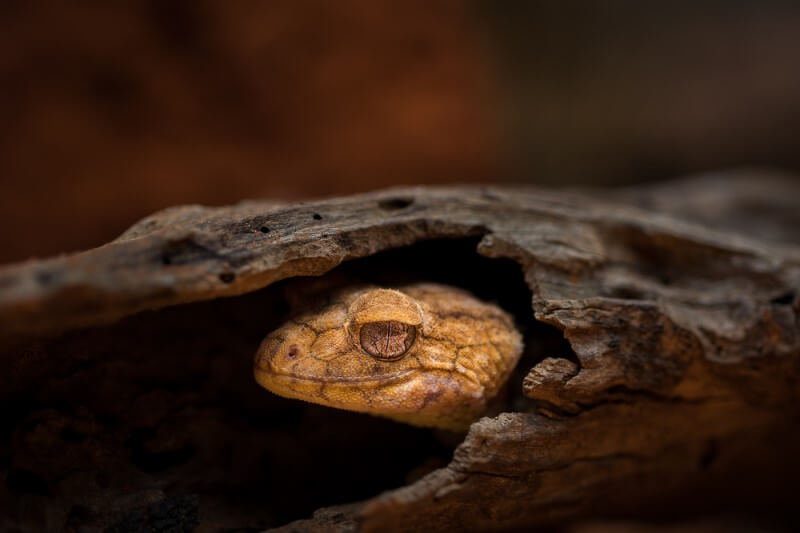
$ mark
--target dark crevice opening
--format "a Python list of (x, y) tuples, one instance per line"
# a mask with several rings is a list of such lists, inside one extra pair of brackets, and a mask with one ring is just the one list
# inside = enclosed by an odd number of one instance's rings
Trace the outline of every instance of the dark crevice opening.
[(482, 236), (460, 239), (422, 241), (412, 246), (388, 250), (369, 257), (346, 262), (329, 274), (341, 273), (345, 276), (388, 287), (419, 281), (430, 281), (464, 288), (483, 300), (494, 303), (513, 315), (517, 326), (523, 335), (525, 346), (523, 354), (508, 383), (504, 410), (535, 410), (535, 403), (522, 395), (522, 381), (529, 370), (542, 360), (548, 357), (568, 359), (580, 367), (580, 361), (560, 329), (534, 319), (532, 304), (532, 293), (525, 281), (521, 265), (512, 259), (490, 258), (481, 255), (476, 251)]
[(782, 294), (771, 299), (770, 302), (775, 305), (792, 305), (795, 299), (795, 295), (794, 291), (787, 291), (786, 293)]
[[(292, 423), (283, 423), (280, 430), (298, 433), (293, 445), (301, 449), (307, 444), (311, 450), (320, 444), (306, 441), (332, 420), (337, 420), (337, 427), (320, 439), (337, 451), (337, 461), (327, 463), (324, 469), (307, 469), (308, 464), (302, 459), (297, 462), (266, 453), (262, 466), (267, 472), (288, 471), (286, 484), (302, 483), (305, 488), (304, 499), (284, 502), (279, 506), (283, 514), (281, 523), (309, 516), (317, 508), (365, 499), (414, 481), (433, 469), (445, 466), (464, 435), (451, 435), (445, 438), (437, 430), (412, 427), (396, 422), (275, 397), (263, 390), (262, 402), (274, 402), (282, 408), (302, 413)], [(532, 295), (519, 264), (511, 260), (484, 257), (476, 252), (480, 237), (424, 241), (408, 247), (389, 250), (364, 258), (348, 261), (325, 275), (331, 278), (390, 287), (421, 281), (435, 282), (464, 288), (483, 300), (494, 303), (511, 313), (524, 336), (525, 348), (522, 358), (510, 380), (502, 410), (533, 407), (522, 396), (521, 382), (528, 370), (544, 357), (575, 357), (559, 329), (534, 319), (531, 305)], [(336, 492), (326, 489), (316, 492), (320, 479), (339, 479)], [(271, 293), (310, 278), (292, 278), (267, 289)], [(347, 466), (340, 472), (331, 466), (336, 463)], [(280, 320), (290, 317), (287, 309)], [(263, 430), (275, 429), (264, 423)], [(264, 335), (273, 329), (264, 327)], [(257, 293), (248, 297), (259, 298)]]
[(378, 204), (381, 209), (388, 210), (398, 210), (406, 208), (413, 204), (414, 200), (413, 198), (399, 197), (398, 198), (394, 198), (382, 200)]
[[(64, 334), (41, 348), (50, 362), (21, 377), (36, 394), (36, 401), (14, 407), (13, 419), (19, 421), (0, 443), (9, 453), (4, 469), (12, 471), (10, 488), (21, 503), (26, 493), (47, 493), (50, 487), (58, 487), (76, 471), (69, 457), (112, 458), (79, 464), (87, 483), (87, 495), (53, 493), (48, 497), (53, 505), (67, 499), (87, 511), (71, 517), (77, 522), (115, 523), (138, 511), (112, 495), (145, 493), (168, 485), (165, 498), (200, 497), (200, 514), (231, 528), (268, 528), (306, 517), (320, 507), (362, 500), (409, 483), (448, 463), (461, 436), (444, 440), (438, 431), (277, 397), (257, 386), (251, 375), (252, 358), (262, 338), (290, 316), (284, 290), (297, 277), (245, 295), (141, 313), (111, 325)], [(512, 313), (525, 338), (526, 350), (509, 387), (508, 411), (527, 407), (521, 394), (521, 379), (534, 364), (545, 357), (574, 357), (560, 330), (534, 320), (530, 292), (517, 262), (483, 257), (476, 252), (479, 238), (428, 241), (345, 263), (329, 275), (345, 274), (385, 286), (416, 281), (432, 281), (462, 287)], [(22, 469), (32, 461), (25, 442), (51, 427), (56, 429), (42, 450), (55, 459), (38, 470)], [(170, 257), (174, 264), (203, 250), (180, 245)], [(111, 499), (100, 506), (91, 491), (105, 490)], [(223, 509), (226, 514), (215, 517), (216, 509)], [(125, 473), (138, 472), (134, 480)], [(87, 363), (76, 367), (76, 359)]]
[[(522, 395), (522, 380), (530, 369), (547, 356), (578, 360), (559, 328), (534, 319), (532, 307), (532, 293), (525, 281), (521, 265), (512, 260), (491, 258), (480, 255), (477, 250), (481, 237), (423, 241), (411, 246), (384, 251), (369, 257), (347, 261), (325, 276), (389, 287), (421, 281), (435, 282), (464, 288), (483, 300), (494, 303), (513, 315), (517, 326), (523, 334), (525, 347), (521, 360), (510, 378), (501, 410), (534, 410), (534, 404)], [(297, 423), (300, 438), (322, 421), (333, 419), (339, 420), (338, 442), (343, 438), (341, 460), (348, 464), (350, 453), (361, 459), (348, 466), (349, 474), (343, 475), (335, 492), (325, 491), (321, 494), (306, 494), (305, 506), (295, 508), (297, 513), (287, 513), (285, 521), (307, 517), (317, 508), (365, 499), (412, 482), (433, 469), (445, 466), (463, 435), (453, 435), (443, 439), (441, 433), (433, 429), (415, 428), (391, 421), (278, 398), (279, 404), (302, 410), (304, 415)], [(282, 467), (291, 469), (294, 482), (303, 479), (303, 486), (316, 486), (320, 479), (339, 475), (332, 472), (308, 471), (303, 475), (298, 474), (298, 465), (282, 462)], [(403, 451), (387, 463), (387, 442)], [(367, 427), (379, 427), (381, 431), (369, 430), (373, 437), (363, 441), (358, 435)], [(275, 289), (298, 282), (303, 278), (293, 278), (278, 284)], [(269, 458), (267, 462), (273, 469), (275, 458)]]

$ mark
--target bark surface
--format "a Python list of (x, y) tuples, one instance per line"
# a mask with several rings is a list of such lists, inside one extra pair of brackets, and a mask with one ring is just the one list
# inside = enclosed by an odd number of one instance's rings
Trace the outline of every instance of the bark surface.
[[(0, 334), (6, 371), (0, 380), (9, 421), (3, 443), (7, 457), (2, 497), (9, 500), (11, 526), (88, 524), (120, 530), (161, 519), (213, 527), (266, 527), (295, 517), (305, 509), (296, 499), (319, 503), (362, 502), (318, 511), (311, 519), (287, 525), (288, 530), (486, 530), (555, 525), (596, 517), (648, 518), (745, 509), (754, 514), (789, 513), (792, 487), (798, 471), (800, 372), (800, 240), (797, 229), (800, 187), (793, 181), (775, 180), (761, 186), (754, 206), (752, 181), (709, 177), (652, 188), (600, 193), (488, 188), (406, 188), (291, 205), (249, 202), (226, 208), (178, 207), (147, 217), (109, 245), (73, 255), (0, 268)], [(524, 319), (553, 325), (570, 344), (550, 354), (546, 345), (521, 362), (519, 383), (512, 382), (508, 412), (475, 422), (446, 465), (433, 461), (413, 475), (405, 475), (439, 446), (422, 430), (277, 400), (249, 384), (249, 359), (262, 336), (281, 318), (279, 280), (323, 274), (344, 262), (431, 240), (477, 242), (476, 257), (514, 260), (525, 278), (516, 292), (531, 303)], [(407, 249), (416, 267), (454, 273), (470, 266), (432, 259), (413, 247)], [(308, 454), (331, 454), (340, 443), (342, 460), (363, 465), (308, 467)], [(336, 475), (362, 487), (337, 492)], [(524, 340), (532, 351), (541, 339), (532, 327)], [(357, 471), (390, 463), (381, 473)], [(331, 439), (325, 430), (351, 432)], [(46, 510), (34, 516), (26, 510), (37, 505)]]

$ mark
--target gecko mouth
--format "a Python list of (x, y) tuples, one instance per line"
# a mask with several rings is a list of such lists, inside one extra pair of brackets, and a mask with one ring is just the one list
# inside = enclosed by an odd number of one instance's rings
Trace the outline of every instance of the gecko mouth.
[(295, 382), (335, 384), (358, 385), (385, 385), (402, 381), (413, 373), (415, 369), (409, 369), (402, 371), (375, 377), (363, 377), (359, 376), (355, 377), (339, 376), (308, 376), (275, 372), (269, 372), (259, 371), (257, 377), (263, 376), (266, 380), (273, 379), (282, 381)]

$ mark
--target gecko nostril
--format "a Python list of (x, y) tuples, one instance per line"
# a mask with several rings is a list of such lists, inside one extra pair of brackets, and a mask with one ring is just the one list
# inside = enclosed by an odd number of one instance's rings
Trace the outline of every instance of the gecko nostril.
[(292, 345), (286, 354), (288, 359), (293, 359), (297, 357), (299, 351), (297, 346), (296, 345)]

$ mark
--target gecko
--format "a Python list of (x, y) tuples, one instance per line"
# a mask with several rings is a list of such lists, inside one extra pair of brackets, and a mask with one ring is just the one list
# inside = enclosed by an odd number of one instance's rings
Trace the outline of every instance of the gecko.
[(296, 315), (270, 334), (261, 342), (254, 359), (254, 376), (258, 384), (277, 395), (337, 408), (385, 417), (412, 425), (457, 431), (464, 430), (486, 412), (490, 401), (496, 397), (510, 375), (522, 352), (522, 337), (509, 314), (496, 305), (482, 301), (463, 289), (435, 283), (416, 283), (390, 288), (362, 285), (339, 288), (328, 293), (322, 305)]

